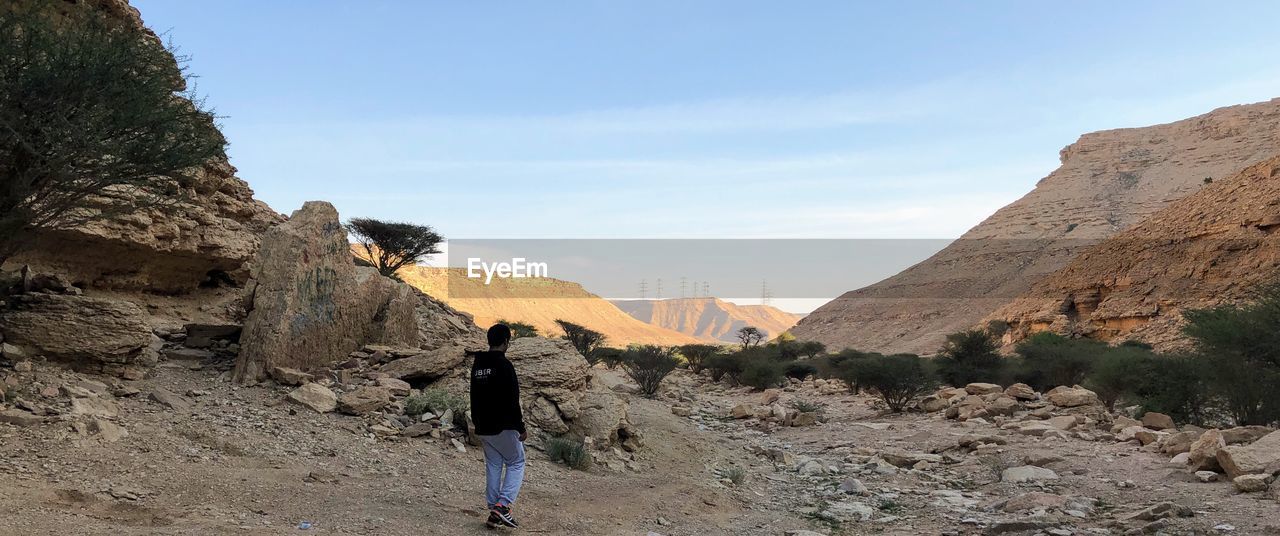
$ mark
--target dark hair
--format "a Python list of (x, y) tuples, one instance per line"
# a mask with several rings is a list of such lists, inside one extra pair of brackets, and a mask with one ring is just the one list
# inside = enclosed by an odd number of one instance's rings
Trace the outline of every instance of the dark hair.
[(512, 335), (511, 329), (506, 324), (495, 324), (487, 331), (487, 339), (490, 347), (495, 347), (500, 346), (509, 342)]

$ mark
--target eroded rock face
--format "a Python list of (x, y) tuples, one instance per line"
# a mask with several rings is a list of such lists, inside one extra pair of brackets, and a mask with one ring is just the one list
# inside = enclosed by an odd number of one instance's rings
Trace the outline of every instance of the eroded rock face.
[(6, 344), (20, 347), (26, 355), (42, 355), (52, 360), (65, 362), (79, 369), (110, 374), (120, 374), (131, 368), (154, 366), (157, 358), (151, 347), (153, 337), (145, 313), (140, 307), (126, 301), (83, 296), (39, 293), (14, 296), (9, 301), (9, 309), (0, 315), (0, 329)]
[(346, 234), (332, 205), (324, 202), (308, 202), (286, 222), (267, 231), (253, 269), (252, 300), (241, 338), (241, 352), (234, 371), (237, 382), (262, 380), (273, 367), (284, 367), (307, 371), (342, 359), (365, 344), (380, 343), (398, 346), (415, 346), (418, 340), (418, 294), (405, 284), (380, 276), (373, 268), (356, 267), (349, 251)]
[[(1058, 270), (1091, 245), (1141, 221), (1179, 199), (1204, 189), (1203, 178), (1221, 179), (1280, 152), (1280, 98), (1266, 102), (1222, 108), (1197, 117), (1152, 127), (1120, 129), (1087, 134), (1061, 152), (1062, 166), (1039, 182), (1032, 192), (1001, 209), (931, 258), (877, 284), (847, 293), (812, 312), (790, 331), (799, 339), (821, 341), (829, 348), (856, 348), (867, 351), (929, 353), (938, 350), (946, 334), (978, 325), (987, 315), (1029, 291), (1036, 282)], [(1095, 278), (1079, 280), (1093, 286), (1069, 285), (1064, 290), (1097, 289), (1100, 284), (1112, 290), (1111, 296), (1121, 296), (1120, 290), (1133, 289), (1116, 303), (1118, 312), (1146, 297), (1147, 311), (1175, 292), (1151, 297), (1141, 281), (1116, 270), (1117, 279)], [(1152, 252), (1153, 260), (1177, 260), (1168, 270), (1170, 275), (1190, 273), (1209, 264), (1189, 259), (1184, 265), (1176, 254)], [(1015, 336), (1049, 327), (1038, 320), (1018, 314), (1027, 320), (1009, 334)], [(1075, 314), (1083, 320), (1093, 314), (1086, 307), (1077, 307)], [(1106, 255), (1116, 263), (1129, 262), (1130, 255)], [(1041, 295), (1059, 303), (1065, 294)], [(1121, 323), (1123, 318), (1107, 315)], [(1224, 276), (1223, 285), (1233, 280)]]

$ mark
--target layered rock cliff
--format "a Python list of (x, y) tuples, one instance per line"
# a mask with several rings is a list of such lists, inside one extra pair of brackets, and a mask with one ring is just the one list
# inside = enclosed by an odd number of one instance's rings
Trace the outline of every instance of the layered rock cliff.
[(1029, 292), (996, 311), (990, 318), (1007, 322), (1011, 328), (1006, 335), (1006, 342), (1015, 342), (1031, 333), (1048, 330), (1106, 340), (1139, 339), (1166, 350), (1180, 345), (1181, 311), (1246, 298), (1253, 287), (1280, 274), (1280, 164), (1280, 155), (1249, 167), (1232, 177), (1214, 181), (1198, 192), (1173, 203), (1136, 226), (1083, 251), (1065, 267), (1033, 285)]
[(864, 350), (930, 353), (936, 351), (946, 334), (973, 326), (1006, 303), (1028, 291), (1035, 282), (1061, 268), (1084, 249), (1131, 226), (1172, 203), (1205, 187), (1205, 178), (1225, 178), (1252, 164), (1280, 153), (1280, 98), (1266, 102), (1221, 108), (1200, 116), (1157, 126), (1111, 130), (1088, 134), (1061, 151), (1061, 166), (1039, 182), (1033, 191), (992, 215), (934, 256), (884, 281), (845, 294), (818, 309), (799, 322), (791, 332), (803, 340), (818, 340), (834, 348), (852, 347)]
[(737, 343), (736, 331), (747, 326), (757, 327), (766, 333), (767, 338), (772, 339), (794, 326), (804, 316), (783, 311), (767, 305), (739, 305), (712, 297), (702, 298), (680, 298), (660, 300), (615, 300), (611, 303), (638, 320), (695, 337), (731, 343)]

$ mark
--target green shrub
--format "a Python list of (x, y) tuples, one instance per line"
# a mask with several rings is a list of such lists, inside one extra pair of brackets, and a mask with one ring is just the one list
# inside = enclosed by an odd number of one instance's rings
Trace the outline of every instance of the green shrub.
[(1264, 285), (1256, 291), (1252, 302), (1241, 305), (1226, 305), (1209, 309), (1188, 311), (1184, 313), (1187, 323), (1184, 332), (1195, 341), (1198, 353), (1211, 365), (1210, 388), (1225, 410), (1238, 425), (1266, 425), (1280, 420), (1280, 389), (1275, 389), (1280, 377), (1280, 282)]
[(818, 368), (813, 363), (797, 361), (785, 364), (784, 373), (786, 377), (802, 380), (810, 376), (818, 376)]
[(742, 485), (746, 480), (747, 473), (744, 468), (735, 466), (725, 468), (719, 469), (715, 472), (719, 478), (730, 480), (734, 485)]
[(612, 370), (622, 363), (624, 355), (624, 350), (616, 348), (602, 346), (591, 350), (591, 356), (587, 358), (588, 362), (592, 364), (600, 363), (604, 363), (607, 368)]
[(527, 323), (515, 321), (509, 321), (504, 319), (497, 322), (506, 325), (511, 329), (513, 338), (532, 337), (538, 336), (538, 331), (536, 327)]
[(800, 354), (812, 359), (813, 359), (822, 354), (827, 350), (823, 343), (816, 341), (805, 341), (800, 343), (797, 350)]
[(193, 186), (204, 165), (225, 155), (226, 140), (216, 127), (214, 114), (194, 92), (183, 57), (166, 48), (161, 40), (113, 20), (91, 5), (62, 2), (34, 2), (25, 8), (10, 8), (7, 3), (0, 11), (0, 181), (0, 265), (10, 255), (21, 251), (41, 229), (63, 229), (139, 211), (173, 210)]
[(568, 340), (580, 354), (593, 365), (597, 363), (598, 356), (594, 350), (603, 345), (605, 338), (603, 334), (586, 327), (567, 321), (558, 319), (554, 321), (561, 327), (564, 334), (564, 339)]
[(820, 413), (824, 411), (826, 407), (825, 403), (818, 402), (802, 399), (795, 399), (790, 402), (790, 406), (800, 412), (805, 413)]
[(1092, 370), (1083, 383), (1084, 386), (1096, 392), (1109, 410), (1113, 410), (1117, 401), (1124, 396), (1136, 396), (1140, 382), (1151, 380), (1146, 376), (1157, 371), (1153, 369), (1155, 355), (1148, 350), (1134, 345), (1124, 345), (1105, 349), (1094, 363)]
[(626, 372), (638, 385), (642, 394), (648, 398), (654, 398), (666, 376), (676, 369), (680, 363), (672, 348), (668, 348), (652, 345), (645, 345), (629, 349), (623, 354), (622, 365)]
[(441, 416), (448, 410), (453, 410), (454, 422), (449, 426), (458, 426), (465, 421), (464, 413), (469, 409), (469, 401), (465, 397), (456, 395), (440, 388), (427, 388), (419, 394), (404, 398), (404, 411), (405, 415), (417, 416), (429, 412)]
[(552, 462), (561, 463), (573, 469), (584, 470), (588, 469), (593, 461), (590, 453), (582, 442), (565, 437), (557, 437), (546, 440), (545, 451)]
[(740, 376), (740, 383), (751, 387), (758, 391), (778, 386), (784, 381), (784, 365), (772, 359), (757, 356), (755, 357), (746, 357), (743, 371)]
[(737, 354), (716, 354), (707, 358), (706, 367), (711, 373), (712, 381), (719, 381), (727, 376), (736, 383), (740, 377), (743, 370), (743, 363)]
[(1017, 344), (1015, 350), (1020, 357), (1016, 379), (1040, 391), (1046, 391), (1059, 386), (1072, 386), (1082, 383), (1091, 371), (1094, 363), (1107, 349), (1107, 344), (1095, 340), (1068, 338), (1050, 332), (1041, 332)]
[(1179, 354), (1167, 356), (1154, 356), (1145, 362), (1145, 367), (1134, 379), (1132, 393), (1144, 410), (1167, 414), (1177, 422), (1200, 424), (1205, 423), (1212, 405), (1211, 386), (1214, 364), (1201, 356), (1192, 354)]
[(708, 359), (719, 351), (719, 347), (714, 345), (706, 344), (688, 344), (679, 347), (679, 352), (687, 364), (690, 371), (696, 374), (701, 372)]
[(857, 385), (875, 390), (894, 413), (903, 411), (912, 400), (933, 390), (937, 385), (936, 379), (919, 356), (908, 354), (896, 354), (888, 356), (871, 356), (866, 358), (849, 360), (843, 364), (848, 370), (847, 375)]
[(947, 335), (946, 341), (935, 359), (940, 379), (953, 386), (961, 386), (977, 382), (1007, 384), (1004, 372), (1005, 360), (998, 352), (999, 345), (993, 336), (985, 330), (972, 329)]

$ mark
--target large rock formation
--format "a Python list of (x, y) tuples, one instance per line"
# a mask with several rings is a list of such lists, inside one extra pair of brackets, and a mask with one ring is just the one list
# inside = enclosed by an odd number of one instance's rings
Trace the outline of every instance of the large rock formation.
[(1084, 251), (1062, 269), (1034, 285), (1029, 292), (991, 315), (1010, 324), (1007, 340), (1011, 343), (1031, 333), (1047, 330), (1109, 340), (1133, 337), (1167, 349), (1180, 346), (1181, 311), (1247, 298), (1252, 286), (1274, 278), (1280, 265), (1280, 157), (1274, 157), (1249, 167), (1232, 177), (1216, 180), (1196, 193), (1173, 203), (1138, 225)]
[(804, 315), (789, 313), (767, 305), (739, 305), (711, 297), (696, 298), (680, 298), (660, 300), (613, 300), (612, 304), (638, 320), (695, 337), (721, 342), (737, 343), (736, 332), (743, 327), (752, 326), (764, 331), (767, 339), (771, 339), (790, 329)]
[(235, 369), (236, 381), (254, 381), (264, 378), (276, 366), (306, 371), (332, 364), (366, 344), (384, 344), (397, 347), (438, 348), (446, 342), (477, 342), (479, 330), (467, 318), (421, 294), (409, 286), (382, 276), (373, 268), (355, 266), (344, 229), (333, 206), (324, 202), (308, 202), (288, 220), (266, 232), (253, 269), (250, 291), (252, 298), (241, 339), (241, 350)]
[[(257, 248), (259, 234), (283, 218), (253, 196), (253, 192), (244, 181), (235, 176), (235, 170), (223, 156), (207, 163), (190, 180), (179, 184), (179, 191), (170, 207), (140, 210), (66, 229), (42, 232), (35, 237), (31, 247), (6, 261), (6, 267), (30, 265), (37, 273), (58, 273), (81, 287), (155, 291), (167, 294), (189, 292), (202, 283), (243, 283), (248, 273), (244, 264), (252, 258)], [(64, 13), (86, 9), (95, 10), (150, 39), (160, 39), (143, 25), (139, 13), (124, 0), (88, 0), (38, 3), (25, 0), (1, 7), (49, 9)]]
[(136, 377), (141, 375), (139, 368), (155, 365), (157, 357), (153, 344), (155, 340), (142, 309), (130, 302), (82, 296), (45, 293), (32, 293), (10, 297), (7, 310), (0, 314), (0, 328), (5, 344), (20, 347), (23, 353), (30, 356), (40, 355), (52, 360), (65, 362), (81, 370)]
[(1280, 99), (1261, 103), (1223, 108), (1198, 117), (1152, 127), (1110, 130), (1085, 135), (1061, 152), (1062, 166), (1038, 183), (1034, 190), (991, 216), (936, 255), (888, 279), (844, 295), (817, 309), (791, 330), (800, 339), (818, 340), (833, 348), (849, 347), (888, 352), (936, 352), (946, 334), (973, 326), (1001, 306), (1028, 291), (1035, 282), (1066, 265), (1078, 252), (1140, 221), (1178, 199), (1203, 189), (1205, 178), (1225, 178), (1254, 163), (1280, 153), (1280, 103)]

